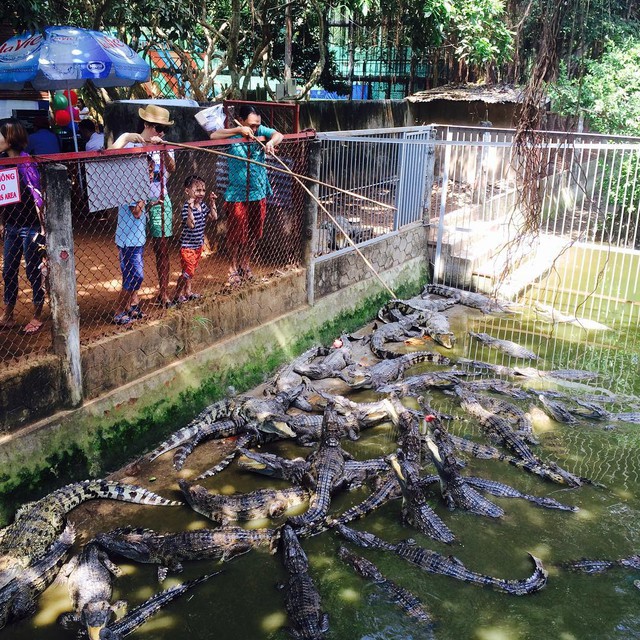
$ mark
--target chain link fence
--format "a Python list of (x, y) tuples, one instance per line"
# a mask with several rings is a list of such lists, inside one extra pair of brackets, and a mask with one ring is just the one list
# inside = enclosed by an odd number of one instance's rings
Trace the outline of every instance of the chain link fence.
[[(185, 145), (62, 155), (35, 160), (41, 175), (45, 176), (48, 163), (64, 164), (69, 180), (81, 346), (211, 299), (217, 295), (272, 278), (301, 265), (306, 192), (289, 172), (306, 175), (308, 150), (313, 134), (287, 135), (276, 150), (277, 157), (266, 156), (258, 142), (202, 142)], [(33, 284), (26, 276), (24, 258), (19, 267), (17, 300), (14, 312), (14, 323), (0, 329), (0, 366), (9, 366), (19, 360), (51, 351), (51, 319), (48, 296), (44, 308), (42, 329), (31, 334), (24, 331), (33, 313)], [(0, 159), (0, 171), (17, 163)], [(46, 258), (41, 274), (46, 288)], [(44, 200), (48, 187), (43, 179)], [(2, 266), (5, 273), (6, 258), (3, 253)], [(266, 167), (246, 161), (264, 162)]]

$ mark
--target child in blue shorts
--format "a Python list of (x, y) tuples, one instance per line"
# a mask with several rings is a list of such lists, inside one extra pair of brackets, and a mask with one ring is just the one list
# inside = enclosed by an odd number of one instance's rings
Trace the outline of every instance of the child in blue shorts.
[(136, 203), (120, 205), (118, 212), (118, 217), (115, 241), (118, 247), (120, 266), (122, 274), (122, 287), (117, 300), (113, 322), (118, 325), (127, 325), (133, 320), (142, 318), (143, 314), (140, 308), (138, 292), (144, 279), (143, 264), (143, 255), (146, 238), (146, 201), (140, 201)]

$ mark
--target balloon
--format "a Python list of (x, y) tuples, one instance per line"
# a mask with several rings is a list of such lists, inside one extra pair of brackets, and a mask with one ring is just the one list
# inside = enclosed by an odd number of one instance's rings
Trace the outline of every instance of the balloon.
[(52, 102), (53, 109), (54, 111), (66, 109), (68, 105), (68, 100), (66, 96), (61, 92), (59, 91), (54, 94)]
[(67, 99), (71, 101), (72, 106), (76, 106), (78, 98), (77, 93), (75, 90), (66, 90), (62, 93)]
[(73, 107), (72, 110), (73, 116), (73, 120), (76, 122), (80, 120), (80, 113), (78, 108), (77, 107)]
[(71, 117), (68, 110), (62, 109), (54, 111), (54, 119), (56, 124), (63, 127), (67, 126), (71, 121)]

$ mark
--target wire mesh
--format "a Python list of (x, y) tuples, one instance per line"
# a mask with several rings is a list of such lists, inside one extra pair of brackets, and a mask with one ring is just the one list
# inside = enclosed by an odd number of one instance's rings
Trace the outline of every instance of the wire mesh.
[[(247, 172), (245, 158), (266, 160), (258, 143), (232, 142), (226, 140), (170, 149), (176, 168), (169, 172), (169, 163), (160, 162), (160, 151), (132, 149), (97, 153), (65, 154), (36, 161), (42, 174), (47, 162), (64, 163), (69, 177), (78, 302), (80, 314), (80, 341), (84, 345), (174, 312), (173, 307), (197, 306), (223, 292), (275, 277), (301, 264), (303, 252), (303, 228), (306, 194), (295, 179), (277, 170), (285, 170), (271, 156), (266, 158), (267, 169), (253, 164)], [(5, 365), (25, 357), (47, 353), (51, 347), (51, 317), (48, 300), (44, 307), (44, 328), (31, 336), (23, 331), (32, 314), (32, 286), (21, 265), (13, 326), (0, 330), (0, 362)], [(309, 135), (287, 136), (276, 151), (285, 166), (297, 174), (306, 174)], [(218, 212), (200, 219), (200, 200), (191, 201), (199, 212), (195, 232), (197, 256), (183, 249), (192, 248), (184, 235), (192, 192), (193, 176), (204, 186), (202, 203)], [(265, 197), (263, 209), (245, 201)], [(177, 292), (179, 282), (190, 284)], [(0, 169), (9, 162), (0, 160)], [(238, 242), (245, 249), (238, 253)], [(242, 216), (248, 213), (247, 225)]]

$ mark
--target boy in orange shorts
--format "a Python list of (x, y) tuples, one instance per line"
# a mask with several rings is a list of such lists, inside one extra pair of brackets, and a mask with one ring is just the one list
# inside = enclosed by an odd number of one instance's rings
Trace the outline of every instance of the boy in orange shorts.
[(174, 302), (181, 303), (186, 301), (200, 299), (200, 295), (192, 291), (191, 283), (193, 278), (203, 250), (204, 242), (205, 226), (208, 219), (217, 220), (217, 213), (214, 192), (210, 193), (209, 206), (204, 203), (206, 188), (204, 180), (196, 175), (191, 175), (184, 182), (186, 198), (182, 211), (183, 225), (181, 239), (181, 266), (182, 272), (177, 282)]

